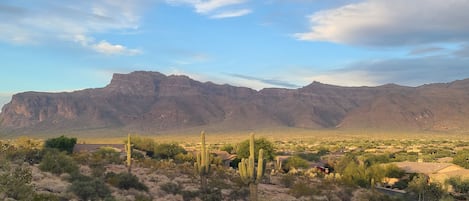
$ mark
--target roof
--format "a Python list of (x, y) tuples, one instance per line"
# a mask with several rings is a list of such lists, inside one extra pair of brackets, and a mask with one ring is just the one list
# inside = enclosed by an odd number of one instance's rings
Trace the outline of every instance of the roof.
[(124, 152), (125, 150), (125, 145), (123, 144), (75, 144), (73, 151), (74, 153), (81, 152), (93, 152), (97, 151), (101, 148), (106, 147), (110, 147), (115, 149), (116, 151), (120, 152)]
[(436, 173), (443, 169), (447, 168), (451, 166), (455, 166), (454, 164), (450, 163), (443, 163), (423, 162), (396, 162), (395, 164), (406, 172), (409, 173), (420, 173), (429, 174)]

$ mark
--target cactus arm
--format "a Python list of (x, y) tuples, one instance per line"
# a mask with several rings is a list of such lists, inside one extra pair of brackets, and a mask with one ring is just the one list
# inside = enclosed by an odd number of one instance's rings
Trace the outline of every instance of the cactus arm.
[(265, 169), (265, 167), (263, 157), (263, 149), (260, 149), (259, 151), (259, 155), (257, 171), (256, 182), (258, 183), (259, 181), (262, 177), (264, 173)]

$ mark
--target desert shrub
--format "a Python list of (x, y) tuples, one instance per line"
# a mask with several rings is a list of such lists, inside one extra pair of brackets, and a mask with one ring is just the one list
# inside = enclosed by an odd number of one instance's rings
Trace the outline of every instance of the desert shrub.
[(12, 167), (8, 164), (2, 164), (0, 171), (1, 172), (0, 177), (0, 194), (4, 193), (7, 197), (12, 198), (18, 200), (32, 200), (34, 192), (31, 183), (32, 177), (32, 173), (30, 168), (25, 166), (20, 166)]
[(61, 151), (65, 151), (70, 154), (71, 154), (75, 145), (77, 141), (77, 139), (75, 138), (69, 138), (62, 135), (62, 136), (55, 138), (47, 139), (44, 144), (44, 147), (47, 148), (53, 148), (57, 149)]
[(310, 161), (319, 161), (321, 156), (323, 156), (319, 153), (300, 153), (298, 154), (297, 155), (297, 156), (305, 160)]
[(98, 179), (93, 179), (93, 178), (81, 175), (74, 180), (68, 190), (72, 192), (76, 195), (83, 200), (94, 200), (103, 199), (107, 197), (111, 197), (111, 192), (104, 182), (102, 180)]
[(306, 197), (312, 196), (315, 195), (320, 194), (320, 190), (309, 185), (309, 183), (305, 181), (302, 181), (300, 180), (293, 185), (289, 191), (289, 193), (297, 198), (305, 196)]
[(154, 150), (154, 156), (152, 156), (156, 158), (167, 159), (174, 159), (174, 157), (180, 153), (184, 153), (183, 154), (187, 153), (183, 147), (176, 143), (164, 143), (162, 144), (158, 144)]
[(404, 176), (405, 175), (405, 171), (401, 169), (395, 164), (388, 164), (390, 165), (386, 165), (385, 170), (385, 175), (386, 177), (395, 178), (400, 178)]
[(453, 163), (457, 165), (461, 166), (467, 169), (469, 169), (469, 150), (462, 150), (457, 152), (453, 159)]
[(135, 196), (135, 201), (152, 201), (152, 198), (151, 197), (144, 194), (138, 194), (136, 195)]
[(146, 154), (145, 152), (143, 153), (136, 151), (132, 151), (131, 154), (132, 159), (139, 160), (141, 160), (145, 158), (145, 154)]
[(249, 194), (249, 189), (245, 187), (239, 187), (232, 189), (232, 190), (228, 196), (229, 200), (247, 200), (247, 198)]
[(174, 156), (174, 159), (176, 163), (181, 163), (188, 162), (192, 164), (196, 160), (193, 154), (191, 153), (182, 154), (184, 153), (178, 153), (178, 154)]
[(104, 162), (107, 164), (120, 164), (122, 163), (122, 159), (120, 158), (120, 154), (122, 153), (117, 152), (114, 148), (108, 147), (101, 147), (99, 150), (93, 153), (92, 154), (92, 158), (96, 159), (94, 160), (99, 160)]
[(48, 193), (44, 193), (40, 194), (35, 194), (33, 200), (34, 201), (57, 201), (61, 200), (60, 197), (59, 197), (56, 195)]
[(221, 191), (219, 188), (209, 188), (211, 189), (206, 189), (208, 190), (204, 193), (202, 193), (201, 198), (204, 201), (216, 201), (223, 200), (222, 196)]
[(466, 180), (461, 179), (461, 177), (452, 177), (448, 179), (447, 180), (446, 182), (452, 186), (455, 192), (461, 193), (465, 193), (469, 194), (469, 179), (464, 179)]
[[(275, 155), (274, 156), (275, 151), (274, 144), (266, 139), (267, 138), (257, 138), (259, 139), (255, 139), (255, 159), (257, 160), (259, 150), (262, 149), (264, 150), (264, 158), (268, 160), (273, 160)], [(246, 140), (237, 145), (236, 153), (238, 158), (248, 158), (250, 154), (249, 151), (249, 140)]]
[(280, 180), (280, 182), (284, 187), (288, 188), (292, 187), (296, 180), (296, 176), (289, 174), (285, 174), (284, 176), (283, 174)]
[(72, 174), (78, 172), (78, 166), (75, 162), (72, 157), (68, 156), (65, 152), (60, 152), (54, 149), (51, 149), (46, 151), (40, 164), (39, 167), (42, 171), (50, 172), (59, 175), (63, 173), (67, 173)]
[(234, 148), (232, 144), (226, 144), (224, 145), (220, 148), (221, 151), (225, 151), (231, 154), (232, 152), (233, 154)]
[(148, 156), (153, 157), (153, 153), (155, 149), (157, 146), (157, 144), (153, 139), (144, 137), (137, 136), (135, 135), (136, 136), (131, 136), (131, 141), (133, 145), (133, 147), (139, 150), (145, 151)]
[(390, 160), (389, 154), (383, 154), (379, 155), (368, 155), (364, 161), (365, 165), (369, 167), (375, 164), (387, 163), (391, 161)]
[(285, 163), (285, 167), (288, 171), (289, 170), (292, 168), (308, 168), (309, 166), (308, 161), (302, 158), (297, 156), (293, 156), (293, 157), (288, 158), (286, 162)]
[(139, 181), (137, 177), (134, 175), (130, 173), (122, 173), (116, 174), (112, 172), (106, 174), (105, 178), (107, 182), (113, 186), (114, 186), (121, 189), (126, 189), (135, 188), (133, 189), (139, 190), (148, 191), (148, 187)]
[(160, 185), (160, 189), (164, 191), (169, 194), (175, 194), (173, 195), (179, 194), (182, 188), (179, 184), (172, 182), (168, 182), (164, 183)]
[(183, 190), (179, 193), (182, 195), (184, 201), (189, 201), (193, 200), (197, 197), (199, 196), (199, 191), (191, 191)]
[(347, 184), (352, 186), (369, 187), (370, 184), (366, 174), (366, 170), (364, 165), (359, 165), (355, 162), (351, 161), (346, 167), (342, 174), (342, 180)]
[(99, 161), (92, 161), (89, 165), (89, 166), (91, 170), (92, 176), (97, 177), (103, 177), (106, 170), (106, 169), (103, 162)]
[(337, 172), (342, 174), (345, 170), (348, 165), (352, 162), (357, 163), (358, 160), (357, 159), (355, 155), (348, 153), (340, 159), (334, 167), (334, 168)]
[(437, 183), (429, 183), (428, 181), (428, 177), (424, 175), (420, 174), (416, 176), (409, 182), (409, 184), (407, 190), (415, 194), (414, 199), (433, 200), (439, 200), (443, 197), (445, 196), (445, 192), (443, 189), (441, 184)]

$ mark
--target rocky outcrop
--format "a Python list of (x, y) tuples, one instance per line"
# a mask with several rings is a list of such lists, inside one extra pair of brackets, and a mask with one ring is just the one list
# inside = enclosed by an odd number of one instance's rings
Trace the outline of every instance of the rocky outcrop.
[(199, 126), (217, 126), (221, 129), (245, 129), (282, 126), (312, 128), (358, 128), (440, 130), (469, 130), (469, 80), (462, 80), (449, 83), (424, 85), (417, 87), (407, 87), (391, 84), (375, 87), (343, 87), (324, 84), (316, 82), (299, 89), (284, 89), (272, 88), (256, 91), (248, 88), (214, 84), (210, 82), (203, 83), (184, 76), (167, 76), (157, 72), (148, 72), (138, 71), (128, 74), (115, 74), (110, 84), (102, 88), (84, 90), (66, 93), (53, 93), (27, 92), (14, 95), (10, 103), (4, 106), (0, 115), (0, 128), (4, 130), (52, 130), (116, 128), (149, 131), (177, 129)]

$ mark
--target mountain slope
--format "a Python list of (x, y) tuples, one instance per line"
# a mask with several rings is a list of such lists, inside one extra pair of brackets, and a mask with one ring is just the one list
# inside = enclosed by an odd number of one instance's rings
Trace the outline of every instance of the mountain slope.
[(184, 76), (167, 76), (157, 72), (147, 72), (139, 71), (128, 74), (115, 74), (110, 84), (102, 88), (84, 90), (66, 93), (53, 93), (27, 92), (14, 95), (11, 102), (4, 106), (0, 115), (0, 129), (9, 131), (22, 130), (30, 131), (100, 129), (122, 128), (127, 130), (154, 131), (180, 129), (198, 126), (217, 126), (226, 130), (241, 129), (250, 129), (270, 127), (336, 128), (360, 128), (430, 130), (469, 130), (469, 79), (443, 84), (432, 84), (415, 87), (407, 87), (390, 84), (376, 87), (343, 87), (323, 84), (315, 82), (300, 89), (284, 89), (272, 88), (256, 91), (248, 88), (214, 84), (209, 82), (203, 83)]

